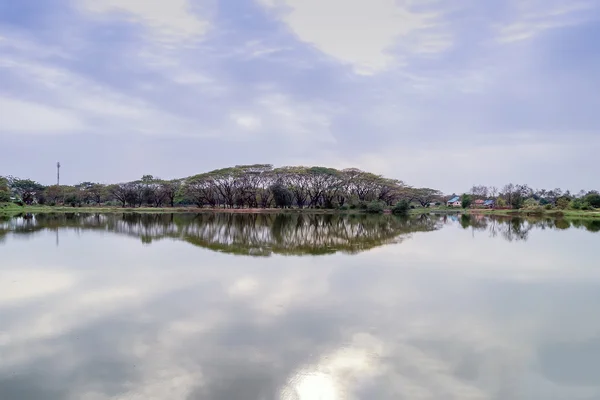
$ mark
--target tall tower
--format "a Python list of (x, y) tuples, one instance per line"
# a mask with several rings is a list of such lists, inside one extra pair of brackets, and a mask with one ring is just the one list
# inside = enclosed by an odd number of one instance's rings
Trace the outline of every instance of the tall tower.
[(57, 186), (61, 185), (60, 184), (60, 169), (61, 165), (60, 162), (57, 162)]

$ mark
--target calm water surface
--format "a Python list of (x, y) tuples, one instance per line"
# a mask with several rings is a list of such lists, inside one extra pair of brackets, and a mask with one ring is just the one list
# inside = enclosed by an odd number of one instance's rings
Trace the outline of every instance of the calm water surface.
[(39, 215), (0, 220), (0, 400), (208, 399), (223, 400), (461, 399), (599, 400), (600, 392), (600, 221), (531, 220), (430, 216), (402, 220), (391, 216), (371, 217), (239, 215)]

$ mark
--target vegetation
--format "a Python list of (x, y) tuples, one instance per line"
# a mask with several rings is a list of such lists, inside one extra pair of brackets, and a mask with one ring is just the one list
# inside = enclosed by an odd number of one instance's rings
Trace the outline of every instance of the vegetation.
[[(277, 168), (267, 164), (254, 164), (224, 168), (180, 179), (164, 180), (147, 174), (137, 181), (109, 184), (85, 182), (73, 186), (61, 185), (44, 186), (30, 179), (21, 179), (9, 176), (0, 178), (0, 203), (6, 204), (0, 210), (9, 208), (6, 203), (36, 207), (72, 208), (115, 207), (130, 209), (190, 208), (240, 210), (262, 210), (273, 209), (289, 211), (309, 209), (313, 212), (317, 210), (336, 210), (342, 212), (364, 211), (370, 213), (381, 213), (387, 210), (400, 215), (416, 209), (428, 211), (432, 208), (442, 212), (451, 196), (445, 196), (437, 189), (410, 187), (403, 182), (353, 168), (341, 170), (323, 167), (290, 166)], [(510, 209), (525, 213), (586, 212), (593, 216), (595, 208), (600, 208), (600, 194), (596, 191), (581, 191), (575, 194), (560, 189), (546, 190), (535, 190), (526, 185), (510, 183), (499, 189), (482, 185), (476, 186), (461, 196), (462, 208), (472, 210), (488, 207), (483, 200), (492, 200), (491, 208), (505, 210)]]
[(377, 210), (389, 207), (402, 199), (426, 204), (430, 201), (441, 198), (441, 193), (432, 189), (411, 188), (400, 181), (356, 169), (339, 170), (325, 167), (290, 167), (274, 168), (270, 165), (257, 164), (231, 167), (212, 171), (187, 178), (167, 181), (147, 175), (136, 181), (105, 185), (97, 183), (86, 182), (73, 186), (44, 186), (32, 181), (9, 177), (6, 181), (10, 192), (27, 204), (80, 207), (101, 206), (118, 206), (125, 208), (190, 206), (214, 208), (239, 209), (293, 208), (302, 209), (330, 209), (359, 208), (368, 210), (371, 203), (378, 203)]
[(408, 215), (410, 208), (410, 204), (407, 200), (403, 199), (397, 203), (396, 204), (391, 210), (394, 215), (398, 215), (403, 216)]

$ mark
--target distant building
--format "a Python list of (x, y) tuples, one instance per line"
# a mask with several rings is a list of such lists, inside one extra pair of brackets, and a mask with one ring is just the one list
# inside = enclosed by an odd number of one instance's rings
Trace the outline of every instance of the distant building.
[(485, 203), (486, 200), (478, 199), (474, 201), (473, 204), (476, 207), (483, 207)]
[(488, 208), (494, 208), (495, 206), (495, 200), (491, 199), (489, 200), (485, 200), (483, 204), (483, 207)]
[(460, 197), (456, 196), (447, 201), (447, 206), (452, 207), (461, 207), (462, 205), (462, 201), (461, 203)]

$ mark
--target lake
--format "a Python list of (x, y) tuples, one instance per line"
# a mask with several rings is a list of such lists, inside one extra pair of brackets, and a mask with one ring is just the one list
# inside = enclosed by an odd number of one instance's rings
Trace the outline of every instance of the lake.
[(429, 215), (404, 219), (391, 216), (189, 214), (100, 214), (29, 215), (0, 219), (0, 400), (208, 399), (214, 400), (478, 399), (600, 400), (600, 220), (581, 221)]

